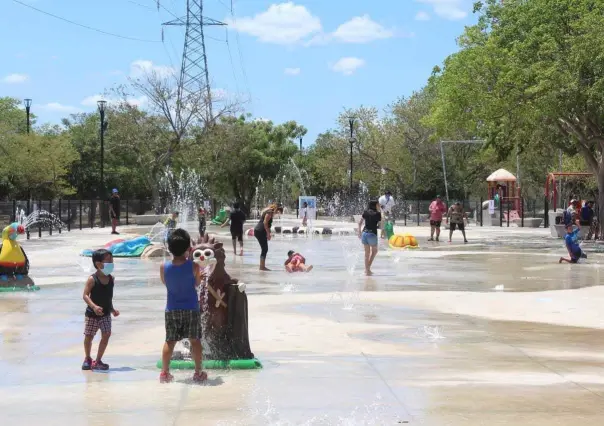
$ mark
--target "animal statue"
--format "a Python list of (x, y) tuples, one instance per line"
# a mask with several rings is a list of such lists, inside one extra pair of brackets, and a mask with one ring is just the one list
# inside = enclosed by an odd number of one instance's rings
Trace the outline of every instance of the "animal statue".
[(0, 281), (7, 281), (10, 279), (23, 280), (28, 275), (29, 269), (29, 261), (24, 251), (16, 240), (18, 235), (24, 234), (25, 230), (23, 226), (17, 223), (12, 223), (4, 228), (1, 235), (0, 254)]
[(204, 359), (226, 360), (253, 359), (254, 355), (250, 348), (248, 328), (248, 303), (245, 291), (245, 284), (230, 276), (225, 269), (225, 263), (226, 255), (222, 244), (205, 234), (193, 249), (193, 260), (205, 268), (205, 287), (201, 289), (200, 302), (204, 335), (208, 347), (204, 349)]

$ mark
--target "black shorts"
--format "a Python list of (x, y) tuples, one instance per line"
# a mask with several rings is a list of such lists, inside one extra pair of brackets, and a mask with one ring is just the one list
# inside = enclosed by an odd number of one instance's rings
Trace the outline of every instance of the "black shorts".
[(231, 230), (231, 235), (233, 240), (237, 239), (240, 242), (244, 241), (243, 240), (243, 231), (242, 229), (240, 230)]
[(465, 224), (463, 223), (455, 223), (451, 222), (450, 225), (450, 230), (452, 231), (456, 231), (454, 230), (459, 229), (460, 231), (464, 231), (465, 229)]
[(576, 253), (573, 253), (573, 255), (571, 258), (571, 263), (575, 264), (578, 263), (579, 259), (584, 258), (582, 259), (586, 259), (587, 257), (587, 256), (584, 252), (580, 251)]
[(117, 219), (119, 222), (120, 217), (119, 215), (112, 212), (110, 215), (111, 217), (111, 219)]
[(592, 222), (588, 220), (589, 221), (581, 220), (580, 223), (581, 226), (591, 226), (591, 224)]
[(201, 339), (202, 333), (201, 315), (200, 311), (188, 310), (165, 311), (165, 319), (166, 341), (179, 341), (183, 339)]
[(435, 227), (439, 227), (441, 226), (441, 222), (443, 221), (440, 220), (431, 220), (430, 223), (431, 226)]

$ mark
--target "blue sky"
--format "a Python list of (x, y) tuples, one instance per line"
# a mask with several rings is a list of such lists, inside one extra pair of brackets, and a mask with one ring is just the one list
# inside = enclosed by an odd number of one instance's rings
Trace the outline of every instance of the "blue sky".
[[(307, 127), (309, 132), (304, 141), (305, 146), (312, 143), (318, 134), (334, 126), (338, 114), (345, 108), (354, 108), (362, 105), (383, 108), (401, 96), (409, 95), (424, 85), (434, 65), (441, 64), (445, 57), (456, 50), (455, 38), (475, 19), (471, 14), (472, 0), (304, 0), (289, 2), (262, 0), (233, 0), (234, 12), (231, 16), (230, 0), (204, 0), (204, 15), (230, 23), (229, 28), (206, 28), (209, 68), (213, 88), (227, 98), (245, 100), (245, 109), (256, 117), (281, 122), (292, 119)], [(177, 27), (166, 28), (161, 43), (161, 23), (185, 14), (185, 0), (161, 0), (159, 13), (154, 0), (19, 0), (32, 6), (78, 23), (116, 34), (150, 41), (134, 41), (105, 35), (57, 20), (10, 0), (5, 0), (0, 7), (0, 70), (0, 95), (33, 99), (32, 111), (39, 117), (39, 122), (59, 122), (60, 118), (74, 112), (95, 111), (97, 98), (107, 88), (127, 82), (128, 77), (152, 68), (161, 71), (179, 67), (185, 30)], [(145, 99), (139, 97), (138, 101), (144, 107)]]

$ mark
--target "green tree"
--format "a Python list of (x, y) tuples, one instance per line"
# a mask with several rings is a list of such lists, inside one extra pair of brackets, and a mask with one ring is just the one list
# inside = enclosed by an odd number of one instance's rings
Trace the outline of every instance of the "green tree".
[(495, 0), (489, 0), (484, 3), (477, 3), (475, 9), (480, 15), (478, 24), (467, 28), (459, 41), (461, 50), (446, 59), (443, 70), (436, 69), (433, 78), (437, 88), (438, 101), (434, 103), (431, 120), (441, 134), (460, 129), (487, 140), (500, 153), (508, 155), (518, 149), (522, 152), (532, 145), (542, 145), (549, 149), (560, 147), (570, 154), (577, 152), (582, 156), (587, 166), (597, 177), (599, 192), (600, 220), (604, 223), (604, 165), (602, 161), (604, 146), (604, 56), (598, 53), (604, 51), (604, 3), (590, 0), (508, 0), (503, 4)]

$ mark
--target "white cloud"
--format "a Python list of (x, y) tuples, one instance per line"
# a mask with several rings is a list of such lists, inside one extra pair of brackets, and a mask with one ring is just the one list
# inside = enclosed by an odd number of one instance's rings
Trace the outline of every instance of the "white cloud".
[(420, 11), (416, 14), (415, 19), (415, 20), (420, 21), (427, 21), (431, 19), (430, 15), (426, 12), (424, 11)]
[(29, 76), (25, 74), (21, 74), (13, 73), (15, 74), (10, 74), (6, 76), (1, 80), (3, 83), (10, 84), (18, 84), (23, 83), (29, 80)]
[(295, 76), (300, 74), (301, 70), (300, 68), (285, 68), (284, 72), (286, 75)]
[(211, 93), (212, 101), (221, 101), (226, 99), (229, 93), (225, 90), (220, 88), (214, 88), (216, 89), (211, 89)]
[(87, 97), (81, 101), (81, 105), (86, 106), (92, 106), (96, 107), (97, 106), (97, 102), (104, 99), (105, 98), (101, 95), (95, 95)]
[(355, 17), (339, 26), (331, 35), (335, 40), (346, 43), (367, 43), (375, 40), (391, 38), (395, 35), (393, 30), (387, 29), (380, 24), (372, 20), (369, 15), (362, 15), (364, 16)]
[(67, 113), (73, 113), (81, 111), (79, 108), (73, 106), (61, 104), (56, 102), (52, 102), (44, 105), (39, 106), (39, 108), (44, 110), (56, 112)]
[(297, 5), (292, 2), (273, 4), (265, 11), (257, 14), (252, 17), (245, 17), (234, 20), (226, 20), (230, 27), (242, 33), (248, 34), (258, 38), (260, 41), (264, 42), (284, 45), (295, 44), (305, 39), (314, 34), (320, 33), (322, 29), (321, 23), (319, 18), (314, 16), (303, 6)]
[(466, 17), (468, 13), (464, 8), (466, 1), (464, 0), (415, 0), (416, 2), (427, 4), (432, 6), (435, 14), (440, 17), (445, 19), (452, 20), (458, 20), (462, 19)]
[(170, 66), (160, 65), (155, 65), (152, 61), (148, 60), (137, 60), (132, 62), (130, 66), (130, 77), (134, 78), (138, 78), (143, 76), (147, 74), (154, 73), (161, 77), (166, 77), (175, 74), (175, 69)]
[(351, 75), (359, 68), (365, 65), (365, 61), (362, 59), (354, 57), (344, 57), (340, 59), (335, 63), (330, 66), (331, 70), (335, 72), (341, 73), (344, 75)]

